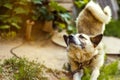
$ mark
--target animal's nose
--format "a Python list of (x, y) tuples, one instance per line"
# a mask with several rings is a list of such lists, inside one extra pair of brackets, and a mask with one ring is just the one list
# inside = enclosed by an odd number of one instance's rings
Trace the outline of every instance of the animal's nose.
[(68, 38), (69, 36), (69, 43), (74, 43), (75, 45), (75, 40), (73, 35), (69, 35)]
[(73, 35), (69, 35), (69, 39), (73, 39)]

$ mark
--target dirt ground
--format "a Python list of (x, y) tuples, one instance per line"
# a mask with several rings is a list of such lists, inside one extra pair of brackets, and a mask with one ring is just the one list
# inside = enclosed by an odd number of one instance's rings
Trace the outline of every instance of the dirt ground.
[(104, 45), (105, 43), (105, 48), (107, 53), (119, 53), (120, 55), (120, 39), (115, 37), (104, 37), (103, 39)]
[[(18, 48), (14, 50), (14, 54), (15, 52), (18, 56), (28, 58), (30, 60), (37, 60), (37, 61), (42, 63), (46, 65), (46, 66), (51, 68), (60, 70), (61, 69), (63, 64), (67, 61), (67, 57), (66, 50), (65, 48), (52, 43), (51, 40), (45, 40), (43, 41), (33, 41), (29, 43), (27, 43), (27, 42), (23, 44), (23, 45)], [(9, 58), (13, 56), (10, 52), (11, 49), (16, 46), (20, 45), (22, 42), (22, 40), (18, 39), (19, 40), (10, 41), (6, 41), (0, 42), (0, 59), (4, 59)]]
[[(13, 56), (10, 52), (11, 49), (17, 46), (19, 46), (18, 48), (17, 48), (12, 51), (20, 57), (24, 57), (28, 59), (29, 60), (36, 60), (36, 61), (41, 63), (45, 65), (45, 66), (54, 70), (63, 71), (63, 67), (64, 63), (68, 62), (67, 56), (67, 52), (65, 47), (60, 46), (52, 42), (53, 41), (49, 38), (41, 39), (37, 39), (29, 42), (25, 42), (21, 39), (22, 38), (18, 38), (14, 40), (0, 40), (0, 60), (5, 60), (3, 59), (9, 58)], [(119, 53), (120, 49), (120, 39), (112, 37), (105, 37), (104, 36), (103, 41), (106, 47), (105, 48), (107, 53)], [(49, 80), (60, 80), (56, 77), (61, 77), (61, 76), (67, 78), (66, 80), (68, 80), (72, 79), (71, 76), (72, 78), (71, 74), (69, 74), (59, 73), (59, 76), (55, 77), (57, 76), (54, 75), (50, 73), (50, 75), (48, 72), (48, 76)], [(117, 58), (113, 58), (113, 56), (111, 56), (110, 55), (109, 60), (114, 60)], [(23, 41), (24, 43), (23, 45)], [(20, 46), (18, 45), (22, 45)]]
[[(42, 63), (46, 65), (46, 66), (50, 68), (55, 69), (61, 70), (63, 66), (64, 63), (67, 62), (67, 52), (65, 47), (62, 47), (58, 45), (53, 43), (50, 39), (46, 39), (44, 40), (40, 40), (32, 41), (28, 43), (29, 42), (24, 43), (23, 45), (18, 48), (15, 49), (14, 52), (15, 53), (19, 56), (21, 57), (25, 57), (29, 59), (30, 60), (37, 60), (37, 61)], [(10, 41), (1, 41), (0, 44), (0, 59), (2, 59), (2, 60), (6, 58), (9, 58), (13, 56), (10, 52), (10, 50), (14, 47), (19, 45), (22, 44), (23, 40), (18, 38), (19, 39), (17, 39)], [(105, 42), (106, 47), (106, 51), (109, 53), (119, 53), (120, 49), (120, 39), (112, 37), (104, 37), (103, 40), (104, 44)]]

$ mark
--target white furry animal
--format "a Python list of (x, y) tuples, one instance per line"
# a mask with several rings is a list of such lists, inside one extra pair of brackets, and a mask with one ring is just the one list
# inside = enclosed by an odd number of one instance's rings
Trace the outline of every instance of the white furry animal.
[(100, 6), (96, 3), (91, 0), (81, 12), (80, 12), (76, 21), (76, 25), (78, 29), (78, 33), (84, 33), (90, 35), (92, 35), (103, 34), (105, 29), (105, 24), (107, 24), (111, 19), (111, 10), (109, 6), (107, 6), (102, 10)]
[(89, 68), (87, 67), (91, 68), (92, 72), (90, 79), (91, 80), (97, 80), (98, 77), (100, 73), (100, 71), (99, 71), (104, 62), (104, 51), (103, 46), (101, 42), (102, 37), (103, 35), (101, 34), (94, 37), (91, 37), (87, 35), (80, 33), (81, 34), (70, 35), (68, 36), (64, 35), (64, 39), (68, 47), (67, 46), (68, 52), (68, 57), (71, 68), (71, 71), (74, 72), (73, 76), (73, 80), (81, 80), (82, 77), (84, 73), (84, 67)]
[[(86, 67), (90, 67), (92, 69), (92, 73), (90, 79), (91, 80), (97, 80), (98, 77), (100, 73), (100, 67), (103, 65), (104, 61), (104, 55), (105, 53), (103, 47), (104, 49), (104, 47), (101, 41), (103, 33), (104, 33), (105, 28), (105, 24), (109, 23), (111, 19), (111, 10), (109, 6), (107, 6), (102, 10), (100, 6), (96, 3), (91, 0), (81, 12), (80, 12), (78, 17), (76, 21), (76, 25), (78, 29), (78, 33), (80, 33), (81, 34), (70, 35), (68, 36), (64, 35), (64, 39), (67, 45), (68, 52), (68, 56), (72, 72), (74, 72), (73, 76), (73, 80), (81, 80), (82, 76), (83, 76), (84, 72), (83, 68)], [(91, 35), (94, 36), (96, 37), (91, 37)]]

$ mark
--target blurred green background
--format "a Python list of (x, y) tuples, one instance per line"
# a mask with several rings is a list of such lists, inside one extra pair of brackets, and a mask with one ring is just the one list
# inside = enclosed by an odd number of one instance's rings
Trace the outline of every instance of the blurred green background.
[(118, 20), (111, 20), (111, 21), (107, 26), (106, 24), (106, 28), (105, 35), (109, 36), (113, 36), (118, 37), (120, 38), (120, 0), (117, 0), (117, 1), (119, 8), (118, 14), (119, 16)]

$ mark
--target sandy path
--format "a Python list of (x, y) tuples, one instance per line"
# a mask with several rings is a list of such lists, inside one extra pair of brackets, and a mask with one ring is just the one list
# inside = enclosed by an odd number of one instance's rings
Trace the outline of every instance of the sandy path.
[(103, 39), (104, 45), (105, 43), (105, 48), (108, 53), (120, 53), (120, 39), (119, 38), (111, 37), (104, 37)]
[[(25, 57), (31, 60), (37, 60), (37, 61), (42, 63), (46, 65), (46, 66), (54, 69), (58, 69), (60, 70), (65, 62), (67, 61), (66, 49), (57, 45), (52, 43), (50, 40), (46, 40), (48, 41), (44, 41), (40, 42), (42, 41), (38, 42), (40, 41), (36, 42), (26, 43), (13, 51), (19, 56), (24, 57)], [(12, 42), (4, 42), (0, 43), (0, 59), (3, 59), (7, 58), (12, 57), (11, 52), (10, 54), (10, 49), (13, 48), (13, 47), (18, 45), (21, 44), (21, 41), (14, 41)]]

